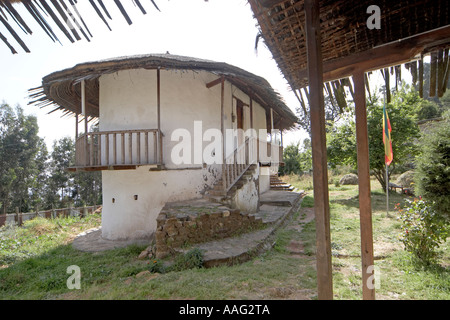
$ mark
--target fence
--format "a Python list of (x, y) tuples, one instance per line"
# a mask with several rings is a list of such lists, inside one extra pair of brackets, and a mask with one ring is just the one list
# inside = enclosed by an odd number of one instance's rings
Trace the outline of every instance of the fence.
[(16, 213), (6, 214), (0, 214), (0, 227), (8, 224), (21, 226), (24, 221), (31, 220), (37, 217), (41, 217), (49, 219), (60, 217), (79, 216), (83, 217), (93, 213), (102, 206), (95, 205), (93, 206), (88, 206), (73, 208), (73, 207), (57, 209), (53, 209), (41, 211), (36, 210), (35, 212), (21, 213), (16, 208)]

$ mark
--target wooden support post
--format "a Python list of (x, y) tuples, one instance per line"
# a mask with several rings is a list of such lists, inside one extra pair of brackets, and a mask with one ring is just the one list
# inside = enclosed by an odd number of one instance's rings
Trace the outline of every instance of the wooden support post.
[(358, 171), (359, 193), (360, 218), (361, 240), (362, 275), (363, 287), (363, 300), (375, 300), (375, 293), (374, 284), (370, 281), (373, 277), (374, 268), (373, 247), (372, 221), (370, 177), (369, 156), (368, 135), (365, 90), (365, 80), (363, 70), (354, 74), (353, 78), (355, 90), (355, 96), (354, 100), (355, 104), (356, 124), (357, 155)]
[(161, 81), (160, 68), (158, 68), (157, 71), (157, 119), (158, 137), (158, 141), (159, 149), (158, 147), (159, 156), (158, 160), (160, 165), (164, 164), (163, 163), (162, 150), (162, 145), (161, 124)]
[(86, 101), (85, 86), (85, 82), (83, 79), (81, 82), (81, 107), (82, 113), (84, 117), (84, 131), (85, 137), (84, 135), (85, 145), (85, 151), (84, 149), (85, 155), (85, 165), (87, 165), (91, 164), (90, 161), (89, 153), (88, 138), (87, 133), (88, 135), (88, 119), (86, 107)]
[(221, 77), (221, 95), (220, 116), (220, 120), (222, 139), (222, 178), (223, 188), (226, 192), (227, 183), (226, 174), (226, 150), (225, 145), (226, 143), (225, 138), (224, 117), (224, 94), (225, 86), (224, 77)]
[(309, 95), (311, 126), (311, 135), (313, 168), (314, 204), (316, 228), (316, 259), (317, 267), (318, 299), (323, 300), (333, 300), (330, 226), (329, 198), (328, 189), (327, 164), (325, 120), (323, 89), (323, 67), (321, 47), (320, 25), (319, 14), (319, 0), (305, 0), (306, 32), (309, 84), (310, 90)]
[(78, 111), (75, 116), (76, 123), (75, 124), (75, 141), (76, 141), (78, 137), (78, 133), (79, 129), (78, 127), (78, 123), (79, 119), (78, 121), (79, 116)]
[[(274, 109), (270, 108), (270, 118), (271, 124), (270, 141), (272, 145), (273, 142), (273, 137), (274, 127), (274, 123), (273, 110)], [(271, 151), (271, 155), (272, 157), (272, 153)]]
[(423, 58), (422, 55), (418, 63), (418, 69), (419, 69), (418, 73), (419, 81), (419, 95), (422, 99), (423, 97), (423, 81), (424, 69), (423, 62)]

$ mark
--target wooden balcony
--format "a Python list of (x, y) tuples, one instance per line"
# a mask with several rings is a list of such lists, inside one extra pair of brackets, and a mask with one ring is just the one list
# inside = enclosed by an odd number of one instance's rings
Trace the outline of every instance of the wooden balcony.
[(157, 129), (144, 129), (142, 130), (127, 130), (115, 131), (91, 132), (81, 135), (76, 141), (76, 149), (75, 166), (70, 168), (69, 171), (88, 171), (136, 169), (138, 166), (151, 165), (157, 170), (163, 166), (162, 147), (162, 139), (163, 135), (161, 131)]

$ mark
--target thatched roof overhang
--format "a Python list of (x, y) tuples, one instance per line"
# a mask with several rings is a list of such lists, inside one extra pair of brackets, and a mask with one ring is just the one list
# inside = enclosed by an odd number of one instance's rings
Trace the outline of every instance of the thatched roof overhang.
[[(76, 0), (0, 0), (0, 24), (6, 27), (9, 34), (3, 35), (0, 31), (0, 39), (10, 50), (12, 54), (17, 54), (16, 42), (25, 52), (31, 52), (22, 38), (21, 33), (32, 35), (33, 33), (29, 26), (32, 20), (36, 21), (41, 28), (53, 42), (61, 42), (53, 29), (56, 26), (67, 39), (72, 43), (83, 39), (90, 41), (92, 34), (85, 22), (84, 17), (89, 14), (86, 9), (82, 10)], [(111, 28), (108, 22), (114, 18), (110, 13), (111, 7), (117, 7), (128, 25), (132, 25), (132, 20), (120, 0), (109, 1), (97, 0), (89, 0), (89, 4), (90, 14), (94, 13), (106, 26), (110, 31)], [(140, 0), (132, 0), (142, 14), (147, 14), (145, 7), (150, 3), (146, 3), (144, 7)], [(158, 10), (159, 9), (155, 1), (151, 0), (150, 6)], [(25, 15), (21, 11), (16, 8), (21, 5), (26, 11)], [(12, 37), (16, 43), (11, 41)]]
[(273, 109), (278, 115), (278, 128), (288, 129), (294, 127), (297, 121), (297, 117), (284, 102), (280, 96), (270, 85), (266, 80), (242, 69), (225, 63), (168, 54), (152, 54), (129, 57), (124, 57), (94, 62), (79, 64), (71, 68), (53, 73), (43, 78), (41, 87), (30, 90), (31, 103), (40, 107), (46, 107), (55, 106), (52, 111), (60, 110), (66, 113), (81, 114), (81, 81), (85, 81), (87, 116), (93, 118), (99, 117), (99, 79), (101, 75), (113, 73), (121, 70), (140, 69), (149, 69), (207, 71), (225, 79), (245, 93), (267, 110)]
[[(319, 0), (324, 78), (324, 82), (340, 79), (351, 76), (356, 68), (369, 71), (397, 65), (420, 58), (424, 54), (443, 51), (443, 59), (448, 58), (448, 48), (450, 44), (450, 2), (446, 0), (396, 1), (345, 1)], [(261, 31), (261, 35), (286, 79), (293, 90), (308, 87), (307, 67), (304, 0), (267, 0), (263, 1), (249, 0)], [(370, 29), (366, 23), (372, 12), (367, 9), (374, 4), (380, 9), (380, 29)]]

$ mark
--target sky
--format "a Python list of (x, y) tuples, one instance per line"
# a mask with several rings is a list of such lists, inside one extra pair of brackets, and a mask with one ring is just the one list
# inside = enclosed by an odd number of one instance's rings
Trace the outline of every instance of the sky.
[[(53, 141), (66, 136), (75, 137), (75, 121), (73, 117), (62, 118), (62, 113), (58, 111), (49, 115), (50, 108), (42, 109), (28, 104), (28, 89), (40, 86), (43, 77), (53, 72), (72, 67), (76, 64), (116, 57), (150, 53), (169, 53), (229, 63), (267, 79), (276, 91), (280, 93), (286, 103), (294, 112), (299, 103), (278, 68), (270, 52), (261, 40), (255, 52), (255, 40), (258, 33), (257, 23), (246, 0), (156, 0), (161, 12), (157, 11), (149, 1), (141, 1), (148, 13), (144, 16), (131, 1), (122, 1), (134, 24), (129, 26), (115, 5), (106, 2), (113, 19), (108, 21), (113, 31), (109, 31), (104, 23), (100, 20), (87, 0), (79, 0), (78, 6), (93, 36), (90, 43), (84, 39), (71, 44), (54, 24), (53, 28), (63, 45), (53, 42), (21, 6), (16, 7), (33, 31), (33, 35), (26, 35), (19, 30), (20, 35), (32, 52), (27, 54), (14, 41), (7, 30), (1, 24), (0, 29), (20, 54), (13, 55), (5, 44), (0, 43), (0, 102), (5, 102), (13, 106), (18, 105), (22, 106), (27, 114), (37, 115), (40, 130), (39, 135), (44, 138), (50, 151)], [(300, 130), (284, 136), (285, 145), (302, 141), (305, 136)]]

